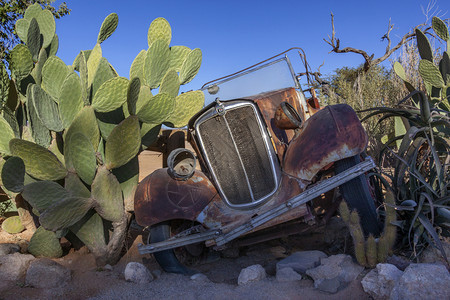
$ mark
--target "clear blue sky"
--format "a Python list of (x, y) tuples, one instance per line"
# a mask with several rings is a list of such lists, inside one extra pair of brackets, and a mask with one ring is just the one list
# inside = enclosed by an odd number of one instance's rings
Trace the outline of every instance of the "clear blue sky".
[[(170, 45), (183, 45), (193, 48), (200, 48), (203, 53), (203, 63), (198, 75), (191, 83), (185, 86), (181, 90), (198, 89), (206, 82), (241, 69), (294, 46), (301, 47), (305, 50), (311, 67), (315, 70), (324, 62), (321, 73), (327, 74), (338, 68), (345, 66), (357, 66), (363, 62), (362, 56), (355, 54), (341, 54), (329, 53), (331, 47), (323, 41), (331, 32), (330, 12), (334, 12), (336, 35), (341, 41), (341, 48), (348, 46), (362, 49), (378, 57), (384, 53), (386, 42), (382, 42), (381, 38), (387, 30), (389, 19), (396, 26), (390, 35), (394, 44), (413, 27), (425, 20), (420, 6), (426, 7), (429, 1), (425, 0), (334, 1), (328, 0), (314, 1), (256, 1), (214, 0), (166, 1), (128, 1), (66, 0), (72, 14), (57, 21), (56, 25), (60, 43), (57, 55), (64, 60), (66, 64), (71, 64), (80, 50), (92, 49), (95, 45), (99, 29), (103, 20), (109, 13), (116, 12), (119, 17), (119, 25), (114, 34), (102, 44), (103, 54), (116, 69), (120, 76), (128, 77), (130, 65), (140, 50), (147, 49), (147, 32), (151, 21), (158, 17), (165, 17), (171, 25), (173, 38)], [(450, 1), (437, 0), (436, 5), (440, 11), (439, 15), (448, 18), (450, 13)], [(299, 67), (295, 66), (297, 72), (304, 71)]]

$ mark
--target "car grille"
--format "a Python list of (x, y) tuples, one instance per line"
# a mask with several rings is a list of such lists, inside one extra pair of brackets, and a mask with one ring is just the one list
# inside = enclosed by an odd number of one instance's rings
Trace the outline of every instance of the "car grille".
[(246, 206), (261, 202), (275, 192), (278, 184), (277, 164), (276, 157), (266, 130), (262, 125), (262, 121), (256, 111), (256, 107), (249, 102), (244, 102), (236, 105), (225, 106), (225, 113), (221, 115), (216, 113), (197, 124), (197, 133), (201, 142), (201, 148), (211, 172), (222, 196), (231, 206)]

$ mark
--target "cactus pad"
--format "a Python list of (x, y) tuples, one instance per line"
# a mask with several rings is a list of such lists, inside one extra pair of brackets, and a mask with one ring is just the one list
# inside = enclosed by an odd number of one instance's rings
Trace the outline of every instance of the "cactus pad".
[(62, 256), (63, 252), (59, 240), (54, 232), (46, 230), (41, 226), (40, 226), (33, 235), (30, 240), (28, 248), (28, 252), (37, 257), (44, 257), (57, 258)]
[(73, 72), (67, 76), (62, 85), (61, 90), (59, 102), (59, 111), (62, 123), (64, 128), (68, 128), (74, 119), (77, 114), (83, 107), (81, 80), (75, 72)]
[(2, 229), (7, 232), (11, 234), (14, 234), (22, 232), (25, 229), (21, 221), (19, 216), (14, 216), (7, 218), (2, 224)]
[(134, 196), (137, 186), (139, 182), (139, 163), (138, 156), (136, 156), (126, 164), (118, 168), (112, 170), (112, 172), (116, 177), (120, 184), (121, 189), (123, 194), (123, 199), (125, 206), (126, 211), (134, 211)]
[(60, 201), (70, 196), (69, 192), (56, 182), (51, 181), (47, 180), (48, 181), (39, 181), (28, 184), (23, 188), (22, 195), (25, 200), (35, 209), (39, 212), (42, 212), (51, 206)]
[(160, 84), (162, 79), (166, 73), (169, 67), (170, 49), (164, 40), (155, 40), (152, 44), (148, 50), (145, 58), (144, 67), (144, 75), (146, 82), (152, 89), (157, 88)]
[(187, 125), (189, 119), (203, 107), (204, 103), (204, 96), (203, 92), (199, 91), (192, 91), (185, 93), (181, 94), (175, 98), (175, 106), (172, 114), (167, 121), (171, 122), (175, 128), (180, 127)]
[(422, 59), (419, 63), (419, 73), (424, 81), (426, 83), (430, 84), (435, 87), (440, 88), (445, 86), (444, 81), (441, 74), (439, 70), (431, 61), (424, 59)]
[(127, 99), (128, 79), (121, 77), (115, 77), (103, 83), (97, 91), (92, 102), (92, 107), (98, 112), (110, 112), (120, 107), (125, 103)]
[(32, 55), (28, 48), (24, 44), (20, 44), (15, 46), (11, 53), (11, 68), (12, 72), (16, 77), (16, 78), (20, 80), (24, 78), (29, 75), (32, 70), (34, 65), (33, 62)]
[(83, 133), (79, 132), (75, 132), (66, 139), (67, 147), (69, 151), (66, 153), (66, 157), (68, 156), (71, 158), (68, 158), (72, 163), (78, 176), (86, 183), (89, 185), (91, 185), (94, 178), (97, 166), (96, 161), (96, 152), (88, 137), (86, 137)]
[(9, 145), (9, 141), (15, 137), (14, 131), (13, 130), (9, 124), (5, 119), (4, 117), (0, 115), (0, 133), (1, 131), (0, 138), (0, 154), (10, 154)]
[(405, 71), (403, 67), (400, 63), (401, 62), (396, 61), (393, 67), (395, 72), (403, 81), (407, 81), (406, 79), (406, 75)]
[(105, 165), (109, 170), (120, 167), (128, 162), (138, 153), (141, 144), (139, 120), (137, 116), (129, 116), (113, 129), (109, 135), (105, 147)]
[(435, 32), (439, 37), (445, 41), (449, 41), (450, 37), (449, 36), (449, 32), (447, 27), (444, 21), (443, 21), (439, 18), (435, 16), (432, 19), (432, 27)]
[(147, 148), (155, 142), (157, 141), (162, 125), (163, 124), (158, 124), (142, 123), (141, 130), (141, 136), (142, 148), (145, 149)]
[(98, 214), (92, 211), (86, 214), (79, 222), (70, 227), (70, 231), (72, 231), (88, 248), (92, 253), (97, 253), (106, 247), (105, 237), (103, 222), (102, 218)]
[(35, 19), (42, 11), (42, 7), (38, 4), (40, 3), (34, 3), (34, 4), (29, 6), (25, 11), (24, 16), (25, 19), (30, 20), (34, 17)]
[(73, 173), (70, 173), (66, 176), (65, 181), (65, 186), (64, 188), (73, 196), (85, 198), (89, 198), (91, 194), (89, 190), (77, 175)]
[(419, 52), (421, 58), (427, 60), (431, 62), (433, 61), (433, 51), (431, 47), (431, 45), (428, 39), (425, 35), (420, 29), (416, 29), (415, 31), (417, 43), (417, 45)]
[(9, 144), (12, 155), (20, 157), (24, 162), (27, 173), (33, 177), (43, 180), (58, 180), (64, 178), (68, 172), (65, 168), (53, 153), (43, 147), (31, 142), (19, 139), (12, 139)]
[(19, 157), (12, 156), (4, 164), (1, 170), (1, 178), (4, 188), (12, 192), (17, 193), (21, 192), (24, 188), (25, 166), (23, 160)]
[(134, 77), (130, 82), (128, 87), (127, 98), (127, 109), (129, 114), (134, 115), (136, 114), (136, 105), (138, 101), (141, 87), (141, 82), (139, 78), (138, 77)]
[(200, 68), (202, 60), (202, 53), (200, 49), (196, 48), (191, 51), (186, 58), (181, 68), (180, 75), (180, 84), (185, 84), (190, 82), (197, 74)]
[(39, 25), (40, 31), (43, 36), (43, 48), (47, 48), (50, 44), (52, 41), (55, 34), (56, 28), (55, 20), (52, 13), (48, 10), (42, 10), (37, 16), (37, 20)]
[(178, 95), (180, 86), (179, 77), (177, 73), (174, 69), (169, 69), (163, 78), (161, 84), (159, 92), (161, 93), (165, 93), (175, 98)]
[(100, 86), (105, 82), (115, 77), (116, 77), (110, 66), (110, 65), (106, 58), (102, 57), (98, 65), (92, 84), (92, 90), (91, 94), (95, 97), (95, 95)]
[(105, 219), (113, 222), (118, 221), (121, 219), (124, 212), (122, 193), (119, 183), (117, 179), (109, 170), (103, 166), (99, 168), (97, 174), (92, 185), (91, 193), (95, 203), (94, 206), (99, 215)]
[(58, 106), (54, 100), (42, 89), (37, 85), (33, 85), (31, 89), (31, 93), (30, 98), (31, 99), (38, 117), (47, 128), (56, 132), (63, 131), (64, 127), (60, 117), (59, 112)]
[(62, 200), (54, 204), (41, 213), (39, 217), (39, 220), (43, 227), (48, 230), (55, 231), (71, 226), (77, 222), (92, 208), (93, 204), (93, 200), (89, 198), (71, 197)]
[(145, 123), (149, 123), (158, 124), (163, 122), (167, 120), (167, 119), (172, 113), (174, 109), (174, 98), (167, 94), (163, 93), (159, 93), (151, 98), (150, 100), (141, 107), (137, 113), (139, 120)]
[(28, 33), (28, 29), (30, 25), (30, 20), (24, 18), (17, 20), (17, 21), (15, 25), (15, 30), (17, 34), (22, 41), (26, 41), (27, 39)]
[(98, 146), (100, 137), (99, 127), (98, 129), (97, 120), (93, 108), (89, 106), (85, 106), (76, 116), (66, 133), (65, 138), (67, 138), (71, 134), (77, 132), (82, 132), (85, 136), (90, 138), (91, 143), (95, 150)]
[(59, 58), (55, 56), (52, 56), (47, 59), (42, 69), (42, 89), (46, 91), (56, 102), (60, 98), (61, 90), (63, 84), (66, 78), (70, 74), (68, 68), (64, 62)]
[(34, 18), (33, 18), (30, 23), (29, 30), (28, 28), (26, 43), (32, 55), (34, 62), (38, 61), (38, 57), (41, 46), (41, 37), (40, 33), (39, 26), (36, 19)]
[(172, 46), (170, 49), (170, 63), (169, 67), (170, 69), (174, 69), (176, 72), (180, 72), (183, 64), (188, 55), (191, 51), (191, 49), (185, 46)]
[(165, 19), (160, 17), (160, 18), (155, 19), (151, 24), (148, 31), (148, 43), (149, 47), (157, 40), (163, 40), (166, 45), (169, 46), (172, 36), (171, 28), (169, 22)]
[(92, 51), (91, 51), (88, 59), (87, 60), (87, 64), (88, 84), (88, 88), (90, 87), (94, 79), (95, 73), (97, 70), (99, 64), (102, 57), (102, 50), (100, 44), (96, 44)]
[(113, 33), (116, 29), (118, 25), (118, 20), (119, 22), (118, 16), (116, 13), (112, 13), (106, 17), (103, 22), (100, 29), (97, 40), (97, 43), (101, 44), (104, 41), (113, 34)]

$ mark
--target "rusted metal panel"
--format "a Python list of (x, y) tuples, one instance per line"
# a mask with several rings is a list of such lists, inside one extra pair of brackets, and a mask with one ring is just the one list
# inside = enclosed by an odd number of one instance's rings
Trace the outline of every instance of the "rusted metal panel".
[(170, 177), (166, 168), (157, 170), (145, 178), (139, 185), (136, 191), (135, 198), (135, 214), (137, 223), (142, 226), (150, 226), (167, 220), (178, 219), (195, 220), (196, 216), (217, 196), (217, 192), (215, 188), (206, 176), (201, 171), (196, 171), (192, 177), (185, 181), (175, 180)]
[(345, 104), (337, 104), (339, 105), (328, 106), (319, 111), (306, 121), (302, 129), (301, 133), (294, 138), (286, 152), (283, 168), (285, 172), (295, 177), (310, 181), (319, 171), (332, 162), (348, 157), (356, 155), (365, 150), (368, 140), (367, 136), (356, 114), (352, 108)]
[(282, 160), (288, 144), (293, 138), (295, 133), (294, 130), (285, 130), (278, 128), (275, 124), (275, 114), (278, 107), (282, 102), (287, 102), (295, 108), (303, 120), (305, 119), (305, 115), (301, 106), (297, 91), (293, 87), (272, 92), (264, 93), (250, 97), (250, 99), (254, 100), (260, 109), (269, 131), (273, 139), (279, 159)]
[[(264, 204), (256, 208), (249, 210), (237, 210), (230, 207), (218, 197), (213, 199), (209, 205), (198, 215), (197, 219), (200, 223), (204, 224), (209, 228), (221, 228), (223, 232), (227, 232), (229, 230), (247, 222), (253, 217), (263, 213), (283, 203), (294, 196), (299, 194), (305, 190), (307, 182), (303, 182), (289, 176), (283, 174), (281, 180), (280, 185), (275, 195)], [(309, 210), (305, 204), (297, 208), (294, 213), (296, 217), (304, 217), (308, 219), (312, 218)], [(286, 222), (292, 218), (291, 213), (280, 217), (277, 222), (280, 223)]]

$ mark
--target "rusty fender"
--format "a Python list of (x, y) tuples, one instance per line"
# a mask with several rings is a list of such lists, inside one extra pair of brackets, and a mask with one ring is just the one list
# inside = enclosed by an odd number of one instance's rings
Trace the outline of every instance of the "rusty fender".
[(310, 181), (322, 169), (331, 163), (342, 159), (356, 155), (364, 151), (368, 142), (367, 136), (354, 110), (349, 106), (345, 104), (339, 104), (337, 105), (327, 106), (316, 113), (304, 123), (303, 129), (291, 142), (286, 152), (283, 164), (283, 168), (286, 173), (290, 175), (301, 179)]
[(183, 181), (172, 179), (167, 172), (167, 168), (162, 168), (155, 171), (140, 182), (135, 193), (134, 208), (137, 223), (142, 226), (150, 226), (164, 221), (176, 219), (195, 220), (197, 216), (217, 194), (215, 187), (203, 173), (196, 170), (192, 177), (187, 180)]

